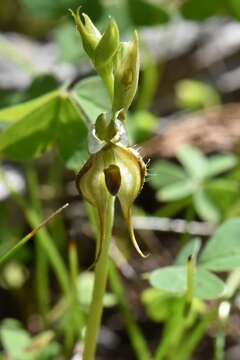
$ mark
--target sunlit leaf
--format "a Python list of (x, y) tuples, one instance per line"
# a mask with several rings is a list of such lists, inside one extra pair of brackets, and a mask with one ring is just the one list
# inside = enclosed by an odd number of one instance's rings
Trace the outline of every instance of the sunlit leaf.
[(215, 176), (221, 174), (221, 173), (231, 169), (232, 168), (237, 164), (237, 158), (235, 155), (231, 154), (227, 154), (223, 155), (224, 154), (221, 154), (212, 156), (208, 159), (207, 172), (207, 176), (210, 177)]
[(59, 98), (53, 97), (52, 99), (28, 114), (20, 120), (10, 126), (0, 134), (0, 152), (11, 159), (18, 160), (28, 160), (43, 153), (53, 140), (56, 132), (56, 125), (59, 103)]
[(215, 233), (208, 242), (200, 255), (199, 264), (205, 268), (214, 271), (228, 271), (240, 267), (240, 218), (236, 218), (227, 221), (221, 225)]
[(200, 217), (204, 220), (208, 221), (212, 223), (217, 223), (220, 221), (221, 215), (219, 210), (218, 209), (208, 196), (206, 192), (202, 189), (200, 189), (194, 193), (193, 198), (194, 205), (197, 212)]
[(187, 79), (186, 80), (182, 80), (177, 83), (176, 88), (176, 100), (179, 107), (183, 109), (188, 109), (195, 110), (200, 109), (219, 104), (220, 102), (220, 97), (216, 90), (211, 86), (205, 83), (199, 81)]
[[(181, 295), (185, 294), (187, 290), (187, 271), (186, 266), (171, 266), (156, 270), (151, 273), (149, 277), (150, 284), (154, 287), (160, 290)], [(194, 297), (207, 300), (208, 299), (214, 299), (219, 297), (222, 295), (224, 288), (224, 284), (218, 277), (204, 269), (196, 269), (194, 276), (194, 288), (193, 293)]]
[(73, 91), (73, 95), (79, 106), (83, 112), (89, 119), (93, 124), (99, 114), (105, 111), (110, 111), (111, 107), (110, 101), (106, 91), (103, 86), (102, 82), (99, 77), (91, 77), (81, 81), (74, 87)]
[(193, 193), (195, 189), (195, 184), (189, 179), (187, 179), (183, 181), (179, 181), (169, 185), (164, 186), (157, 194), (158, 198), (162, 201), (173, 201), (185, 198)]
[(59, 93), (58, 91), (55, 91), (48, 94), (42, 96), (30, 101), (27, 101), (23, 103), (17, 105), (4, 108), (0, 110), (0, 122), (14, 122), (19, 120), (33, 112), (35, 110), (45, 105), (52, 100), (58, 97)]
[(195, 178), (195, 179), (199, 180), (203, 179), (206, 175), (207, 167), (207, 159), (200, 150), (196, 148), (189, 145), (184, 145), (179, 149), (177, 153), (177, 157), (191, 177)]
[(186, 175), (180, 166), (176, 165), (164, 160), (160, 160), (153, 163), (149, 170), (149, 181), (152, 186), (156, 189), (158, 190), (159, 189), (163, 186), (169, 185), (177, 182), (186, 180)]
[(67, 99), (61, 99), (60, 110), (58, 129), (58, 136), (57, 134), (60, 155), (64, 161), (68, 168), (72, 169), (79, 170), (88, 157), (87, 144), (87, 128), (82, 119), (81, 114), (78, 109), (75, 103), (69, 98)]

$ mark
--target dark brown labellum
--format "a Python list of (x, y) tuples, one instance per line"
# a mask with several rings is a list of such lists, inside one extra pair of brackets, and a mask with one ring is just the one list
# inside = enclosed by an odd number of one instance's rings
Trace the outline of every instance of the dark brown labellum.
[(120, 188), (121, 182), (121, 175), (119, 167), (116, 165), (111, 165), (106, 169), (104, 170), (105, 180), (105, 181), (107, 188), (111, 195), (115, 196), (118, 192)]

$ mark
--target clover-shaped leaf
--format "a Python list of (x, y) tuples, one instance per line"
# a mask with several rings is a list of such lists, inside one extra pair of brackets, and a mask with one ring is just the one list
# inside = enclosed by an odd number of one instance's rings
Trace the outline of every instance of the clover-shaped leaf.
[(149, 279), (150, 283), (153, 287), (169, 293), (173, 293), (177, 295), (185, 295), (187, 292), (187, 260), (191, 254), (196, 260), (193, 273), (193, 296), (205, 300), (217, 298), (223, 296), (224, 286), (224, 282), (212, 272), (230, 271), (240, 267), (240, 218), (236, 218), (227, 221), (219, 227), (213, 236), (209, 240), (207, 244), (201, 252), (198, 261), (196, 255), (200, 246), (200, 239), (195, 239), (188, 243), (180, 252), (176, 260), (175, 265), (162, 268), (155, 270), (149, 274)]

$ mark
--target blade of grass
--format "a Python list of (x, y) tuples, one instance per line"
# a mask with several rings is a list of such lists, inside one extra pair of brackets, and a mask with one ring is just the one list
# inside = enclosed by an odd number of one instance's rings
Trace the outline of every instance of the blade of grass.
[(51, 214), (48, 218), (41, 222), (41, 219), (37, 211), (30, 207), (24, 198), (11, 187), (5, 176), (4, 170), (0, 166), (0, 176), (5, 185), (8, 189), (12, 196), (22, 209), (30, 225), (34, 229), (22, 239), (13, 247), (0, 257), (0, 265), (7, 260), (20, 248), (36, 234), (38, 233), (40, 243), (45, 252), (45, 255), (48, 256), (50, 262), (54, 270), (60, 285), (64, 293), (68, 296), (69, 290), (69, 284), (68, 273), (65, 267), (65, 265), (51, 237), (46, 229), (42, 229), (45, 225), (69, 205), (70, 204), (66, 204)]
[(178, 360), (185, 360), (189, 358), (196, 347), (204, 335), (210, 323), (216, 318), (217, 314), (217, 313), (216, 309), (205, 315), (205, 316), (192, 330), (190, 334), (186, 338), (184, 342), (177, 352), (178, 354)]
[(118, 301), (118, 305), (124, 321), (129, 338), (138, 360), (148, 360), (153, 359), (147, 345), (146, 341), (139, 327), (132, 314), (131, 308), (127, 301), (119, 274), (117, 269), (112, 260), (110, 263), (109, 276), (110, 285), (112, 290), (117, 297)]
[[(41, 222), (38, 222), (39, 226), (38, 224), (33, 230), (20, 240), (17, 244), (12, 247), (7, 251), (4, 254), (0, 255), (0, 265), (1, 265), (5, 262), (11, 257), (28, 241), (35, 235), (37, 234), (40, 229), (41, 229), (50, 221), (57, 215), (65, 209), (69, 204), (67, 203), (58, 209), (45, 219)], [(31, 217), (31, 223), (33, 223), (36, 225), (37, 220), (39, 220), (34, 211), (28, 210), (27, 211), (29, 218)]]
[[(49, 268), (49, 263), (48, 259), (45, 255), (38, 236), (36, 236), (35, 247), (36, 260), (35, 263), (35, 276), (36, 280), (35, 282), (36, 296), (40, 312), (43, 316), (45, 322), (47, 318), (47, 314), (49, 310), (49, 278), (48, 274)], [(33, 166), (27, 166), (26, 169), (27, 185), (28, 183), (29, 194), (32, 206), (36, 212), (41, 213), (42, 211), (41, 201), (38, 192), (39, 186), (37, 172)]]

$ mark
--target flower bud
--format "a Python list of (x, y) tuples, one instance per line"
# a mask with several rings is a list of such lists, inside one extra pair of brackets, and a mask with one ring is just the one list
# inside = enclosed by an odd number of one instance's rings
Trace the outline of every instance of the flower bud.
[(137, 90), (139, 71), (140, 62), (139, 55), (139, 42), (137, 32), (135, 31), (131, 42), (121, 43), (121, 47), (116, 55), (115, 71), (114, 88), (113, 108), (115, 112), (123, 108), (126, 112), (131, 104)]
[(101, 113), (96, 120), (95, 127), (96, 134), (100, 140), (107, 141), (111, 141), (109, 140), (113, 139), (117, 132), (114, 119), (111, 118), (108, 113)]
[(113, 114), (111, 113), (104, 113), (100, 114), (96, 120), (95, 124), (89, 132), (88, 139), (88, 145), (90, 153), (96, 153), (102, 149), (106, 145), (110, 142), (113, 143), (120, 143), (123, 145), (127, 145), (128, 143), (127, 135), (123, 120), (122, 119), (122, 110), (121, 110)]
[(101, 34), (98, 30), (94, 25), (89, 17), (84, 13), (80, 14), (83, 18), (84, 22), (82, 20), (79, 12), (80, 8), (78, 8), (76, 15), (71, 9), (70, 11), (74, 19), (76, 26), (76, 27), (80, 34), (82, 39), (82, 42), (84, 49), (90, 58), (94, 61), (94, 56), (95, 50), (101, 38)]
[(107, 65), (112, 59), (118, 49), (119, 45), (119, 33), (117, 25), (115, 21), (111, 19), (110, 20), (108, 26), (101, 38), (95, 50), (95, 58), (94, 62), (96, 67), (99, 68)]
[[(76, 182), (77, 187), (85, 199), (98, 209), (99, 219), (100, 217), (100, 226), (103, 226), (103, 221), (101, 219), (106, 208), (106, 204), (112, 196), (118, 196), (124, 217), (127, 223), (130, 237), (136, 249), (141, 256), (145, 257), (145, 256), (140, 249), (135, 238), (131, 220), (131, 209), (132, 205), (142, 188), (145, 178), (146, 168), (144, 163), (140, 156), (136, 151), (118, 144), (109, 143), (97, 153), (93, 154), (80, 171), (77, 177)], [(103, 233), (104, 229), (101, 229), (101, 233)]]

